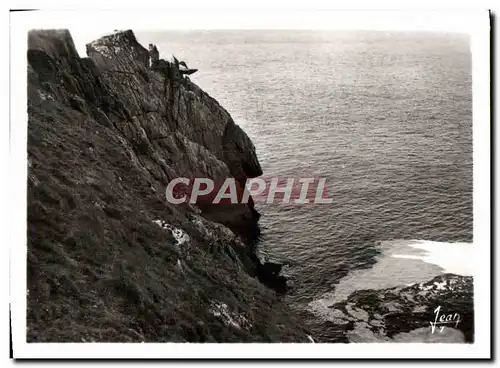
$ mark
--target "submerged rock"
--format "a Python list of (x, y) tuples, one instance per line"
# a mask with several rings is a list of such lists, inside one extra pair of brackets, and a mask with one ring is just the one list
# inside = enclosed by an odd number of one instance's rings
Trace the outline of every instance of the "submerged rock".
[(319, 317), (336, 323), (336, 329), (342, 321), (346, 324), (343, 331), (349, 342), (465, 342), (472, 343), (474, 338), (473, 287), (472, 277), (449, 274), (443, 274), (429, 281), (406, 286), (375, 290), (363, 290), (357, 291), (348, 296), (346, 300), (329, 306), (321, 306), (314, 303), (312, 312)]

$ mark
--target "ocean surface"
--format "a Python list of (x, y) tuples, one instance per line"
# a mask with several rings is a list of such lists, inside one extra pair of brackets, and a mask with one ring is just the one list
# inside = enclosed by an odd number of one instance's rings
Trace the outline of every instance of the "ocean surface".
[(162, 58), (170, 59), (172, 54), (198, 70), (191, 79), (220, 102), (252, 139), (266, 177), (325, 177), (328, 197), (334, 199), (332, 204), (285, 205), (278, 203), (257, 203), (262, 231), (258, 249), (263, 259), (288, 263), (285, 272), (293, 282), (295, 288), (284, 297), (293, 308), (309, 311), (321, 319), (320, 306), (340, 301), (356, 289), (381, 288), (428, 280), (442, 272), (471, 274), (472, 234), (472, 98), (471, 56), (468, 37), (456, 34), (316, 31), (191, 31), (179, 32), (136, 33), (140, 42), (157, 44)]

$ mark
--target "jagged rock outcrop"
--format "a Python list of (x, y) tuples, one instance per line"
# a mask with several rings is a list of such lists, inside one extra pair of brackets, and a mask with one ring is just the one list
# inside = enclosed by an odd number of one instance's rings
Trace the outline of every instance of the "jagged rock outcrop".
[(253, 143), (216, 101), (162, 60), (164, 68), (150, 68), (148, 50), (138, 43), (132, 31), (119, 32), (87, 44), (88, 58), (79, 58), (69, 32), (65, 30), (35, 30), (28, 34), (28, 341), (308, 341), (306, 334), (276, 294), (258, 282), (259, 263), (245, 244), (245, 231), (255, 225), (258, 215), (251, 205), (172, 205), (165, 200), (166, 184), (175, 177), (210, 177), (217, 180), (234, 176), (239, 182), (262, 174)]
[(322, 303), (313, 303), (312, 310), (321, 326), (322, 330), (322, 336), (315, 335), (320, 341), (351, 342), (431, 342), (454, 343), (474, 342), (474, 316), (473, 283), (472, 277), (452, 274), (442, 274), (428, 281), (409, 285), (377, 290), (359, 290), (352, 293), (344, 301), (327, 306)]

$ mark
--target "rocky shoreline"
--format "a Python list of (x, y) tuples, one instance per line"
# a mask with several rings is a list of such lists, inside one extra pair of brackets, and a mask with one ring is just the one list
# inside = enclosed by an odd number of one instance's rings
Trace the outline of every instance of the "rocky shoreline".
[(361, 342), (413, 342), (474, 343), (474, 324), (473, 281), (472, 277), (452, 274), (442, 274), (428, 281), (405, 286), (374, 290), (359, 290), (349, 295), (345, 300), (331, 305), (321, 304), (315, 305), (312, 311), (314, 315), (328, 326), (323, 337), (324, 341)]
[(173, 205), (165, 200), (165, 189), (169, 181), (177, 177), (208, 177), (214, 180), (234, 178), (240, 183), (263, 174), (253, 143), (222, 106), (188, 78), (177, 61), (151, 60), (151, 52), (138, 43), (132, 31), (121, 31), (87, 44), (87, 58), (80, 58), (68, 30), (34, 30), (28, 34), (28, 233), (27, 338), (29, 342), (302, 342), (398, 341), (402, 334), (428, 327), (437, 304), (447, 311), (460, 314), (462, 321), (456, 326), (467, 342), (473, 341), (472, 278), (446, 275), (423, 284), (383, 290), (367, 290), (354, 293), (344, 302), (328, 307), (330, 316), (316, 323), (324, 324), (325, 336), (312, 336), (304, 316), (288, 307), (280, 297), (289, 287), (279, 264), (261, 262), (255, 253), (254, 241), (259, 232), (258, 215), (252, 204), (215, 205), (207, 203)]

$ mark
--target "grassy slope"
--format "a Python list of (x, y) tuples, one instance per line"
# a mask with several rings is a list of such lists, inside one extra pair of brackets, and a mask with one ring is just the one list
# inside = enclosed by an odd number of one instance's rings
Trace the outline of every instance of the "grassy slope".
[[(150, 179), (145, 173), (137, 148), (120, 138), (113, 126), (98, 122), (78, 106), (59, 99), (52, 92), (67, 88), (72, 76), (66, 76), (69, 81), (60, 82), (40, 77), (40, 67), (36, 72), (30, 71), (28, 94), (28, 264), (28, 341), (307, 341), (305, 334), (272, 290), (268, 289), (248, 274), (236, 252), (243, 253), (233, 242), (208, 240), (186, 216), (187, 208), (173, 208), (166, 204), (161, 193), (155, 191)], [(154, 219), (162, 219), (185, 230), (191, 237), (191, 242), (178, 246), (170, 233), (153, 223)], [(249, 322), (237, 328), (212, 310), (214, 302), (227, 304), (229, 312), (236, 316), (242, 316)]]

